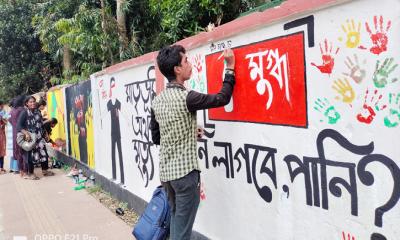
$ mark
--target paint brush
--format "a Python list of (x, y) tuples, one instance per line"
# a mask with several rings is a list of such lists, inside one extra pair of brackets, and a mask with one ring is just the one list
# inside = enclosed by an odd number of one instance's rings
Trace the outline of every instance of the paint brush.
[(224, 52), (223, 50), (221, 54), (217, 59), (217, 61), (221, 59), (223, 57), (224, 53)]

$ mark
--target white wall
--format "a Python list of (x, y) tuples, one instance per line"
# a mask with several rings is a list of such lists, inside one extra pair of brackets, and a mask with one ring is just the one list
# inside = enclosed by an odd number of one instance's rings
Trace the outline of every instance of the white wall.
[[(126, 188), (144, 199), (149, 200), (153, 191), (160, 183), (158, 175), (158, 148), (151, 143), (151, 135), (148, 129), (150, 114), (151, 99), (149, 95), (149, 91), (155, 84), (155, 73), (154, 66), (150, 64), (146, 64), (135, 68), (109, 75), (103, 75), (97, 78), (92, 78), (92, 84), (94, 100), (94, 105), (95, 149), (96, 159), (96, 171), (111, 179), (112, 178), (111, 121), (111, 115), (107, 108), (107, 104), (110, 99), (118, 99), (121, 104), (120, 119), (121, 141), (125, 182)], [(121, 177), (117, 146), (115, 151), (116, 163), (116, 182), (121, 183)], [(115, 86), (112, 91), (112, 95), (110, 98), (110, 79), (115, 78)], [(151, 155), (146, 148), (150, 142)], [(143, 142), (135, 145), (134, 140), (138, 140)], [(149, 70), (150, 79), (146, 78)], [(143, 133), (137, 135), (133, 131)], [(128, 95), (132, 101), (127, 101)], [(138, 151), (140, 151), (142, 157), (139, 157)], [(141, 124), (136, 121), (140, 118)], [(139, 149), (140, 145), (140, 150), (135, 150), (135, 146)], [(104, 82), (101, 88), (101, 81)]]
[[(392, 124), (400, 121), (400, 100), (395, 98), (400, 91), (400, 81), (391, 82), (400, 76), (399, 58), (400, 26), (400, 2), (396, 0), (360, 0), (338, 5), (268, 24), (256, 30), (249, 31), (212, 43), (207, 43), (188, 52), (193, 65), (200, 61), (201, 71), (194, 67), (192, 77), (187, 86), (203, 92), (218, 87), (220, 79), (211, 77), (213, 72), (222, 77), (222, 63), (206, 64), (206, 58), (217, 58), (223, 44), (229, 45), (242, 55), (237, 60), (237, 84), (233, 99), (233, 113), (225, 114), (222, 108), (215, 113), (221, 120), (210, 120), (210, 111), (204, 121), (202, 111), (198, 111), (198, 124), (206, 127), (207, 131), (215, 133), (213, 137), (206, 137), (198, 145), (200, 152), (207, 144), (208, 168), (204, 157), (200, 158), (205, 199), (201, 201), (194, 229), (213, 239), (277, 239), (281, 240), (298, 239), (342, 239), (342, 234), (353, 236), (357, 239), (376, 239), (374, 233), (379, 233), (387, 239), (397, 239), (400, 209), (398, 202), (400, 194), (400, 149), (398, 145), (400, 126)], [(107, 98), (99, 101), (96, 91), (102, 92), (98, 82), (103, 79), (107, 92), (110, 77), (116, 77), (115, 94), (122, 104), (121, 112), (127, 119), (120, 117), (126, 188), (147, 201), (158, 183), (158, 147), (151, 146), (155, 174), (146, 187), (147, 176), (141, 178), (132, 139), (148, 140), (134, 134), (132, 127), (128, 122), (132, 116), (150, 116), (140, 99), (137, 114), (133, 104), (126, 101), (126, 84), (148, 80), (147, 71), (153, 62), (104, 75), (98, 74), (93, 81), (96, 171), (111, 179), (110, 114), (105, 110)], [(267, 87), (262, 95), (262, 83), (257, 90), (258, 74), (251, 75), (250, 58), (245, 58), (243, 54), (255, 53), (278, 48), (280, 56), (286, 56), (288, 71), (288, 82), (283, 81), (283, 87), (278, 86), (277, 78), (269, 74), (276, 62), (263, 56), (264, 76), (271, 84), (274, 96), (268, 109), (267, 104), (269, 97)], [(366, 21), (374, 34), (374, 16), (377, 16), (377, 30), (380, 31), (380, 16), (384, 16), (381, 39), (388, 40), (386, 50), (371, 49), (372, 41), (366, 27)], [(308, 31), (305, 25), (284, 31), (284, 24), (312, 15), (314, 19), (314, 47), (309, 46)], [(320, 66), (322, 62), (319, 44), (325, 49), (324, 40), (328, 42), (328, 53), (332, 42), (333, 68), (331, 73), (322, 73), (315, 65)], [(292, 179), (285, 159), (308, 163), (302, 169), (310, 175), (305, 179), (302, 173)], [(342, 23), (347, 32), (353, 18), (356, 32), (360, 21), (360, 40), (349, 44)], [(342, 79), (344, 83), (335, 87), (348, 88), (345, 77), (351, 87), (344, 99), (334, 88), (335, 81)], [(346, 76), (351, 70), (347, 67), (358, 65), (365, 74), (358, 78)], [(305, 124), (293, 124), (294, 118), (303, 112), (306, 119)], [(304, 30), (304, 42), (287, 37)], [(382, 71), (376, 71), (376, 64), (380, 68), (387, 58), (390, 65)], [(141, 91), (146, 97), (149, 92), (141, 83)], [(334, 187), (335, 180), (340, 184), (341, 194)], [(299, 165), (292, 162), (292, 170), (298, 169)], [(254, 117), (264, 123), (254, 123)], [(290, 85), (286, 96), (285, 84)], [(386, 32), (389, 19), (392, 24)], [(328, 116), (323, 115), (332, 106)], [(306, 104), (303, 110), (298, 108), (302, 104)], [(100, 125), (100, 108), (103, 112)], [(323, 102), (318, 108), (318, 98)], [(340, 183), (348, 185), (347, 191)], [(245, 162), (246, 151), (249, 164)], [(205, 126), (205, 122), (216, 127)], [(226, 163), (217, 164), (227, 158)], [(254, 108), (258, 111), (245, 112)], [(306, 99), (300, 99), (304, 92)], [(207, 70), (210, 75), (207, 82)], [(310, 185), (306, 187), (307, 178)]]

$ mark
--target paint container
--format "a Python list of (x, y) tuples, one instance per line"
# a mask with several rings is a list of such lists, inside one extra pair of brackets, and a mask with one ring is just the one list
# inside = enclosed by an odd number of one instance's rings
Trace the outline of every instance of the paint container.
[(72, 175), (73, 178), (76, 184), (78, 184), (79, 180), (79, 175)]
[(90, 177), (90, 181), (92, 185), (95, 185), (95, 178), (94, 174), (91, 174)]

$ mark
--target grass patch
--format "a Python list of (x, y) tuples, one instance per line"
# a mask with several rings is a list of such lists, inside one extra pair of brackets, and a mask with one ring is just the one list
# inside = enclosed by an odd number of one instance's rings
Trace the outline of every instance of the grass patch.
[(91, 186), (87, 188), (87, 190), (90, 194), (94, 194), (99, 192), (103, 190), (102, 189), (100, 185), (93, 185), (95, 186)]

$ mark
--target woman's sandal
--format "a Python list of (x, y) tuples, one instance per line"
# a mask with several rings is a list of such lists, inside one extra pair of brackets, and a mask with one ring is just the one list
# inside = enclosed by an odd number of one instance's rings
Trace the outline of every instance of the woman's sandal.
[(31, 180), (39, 180), (40, 178), (38, 176), (34, 175), (29, 178)]

